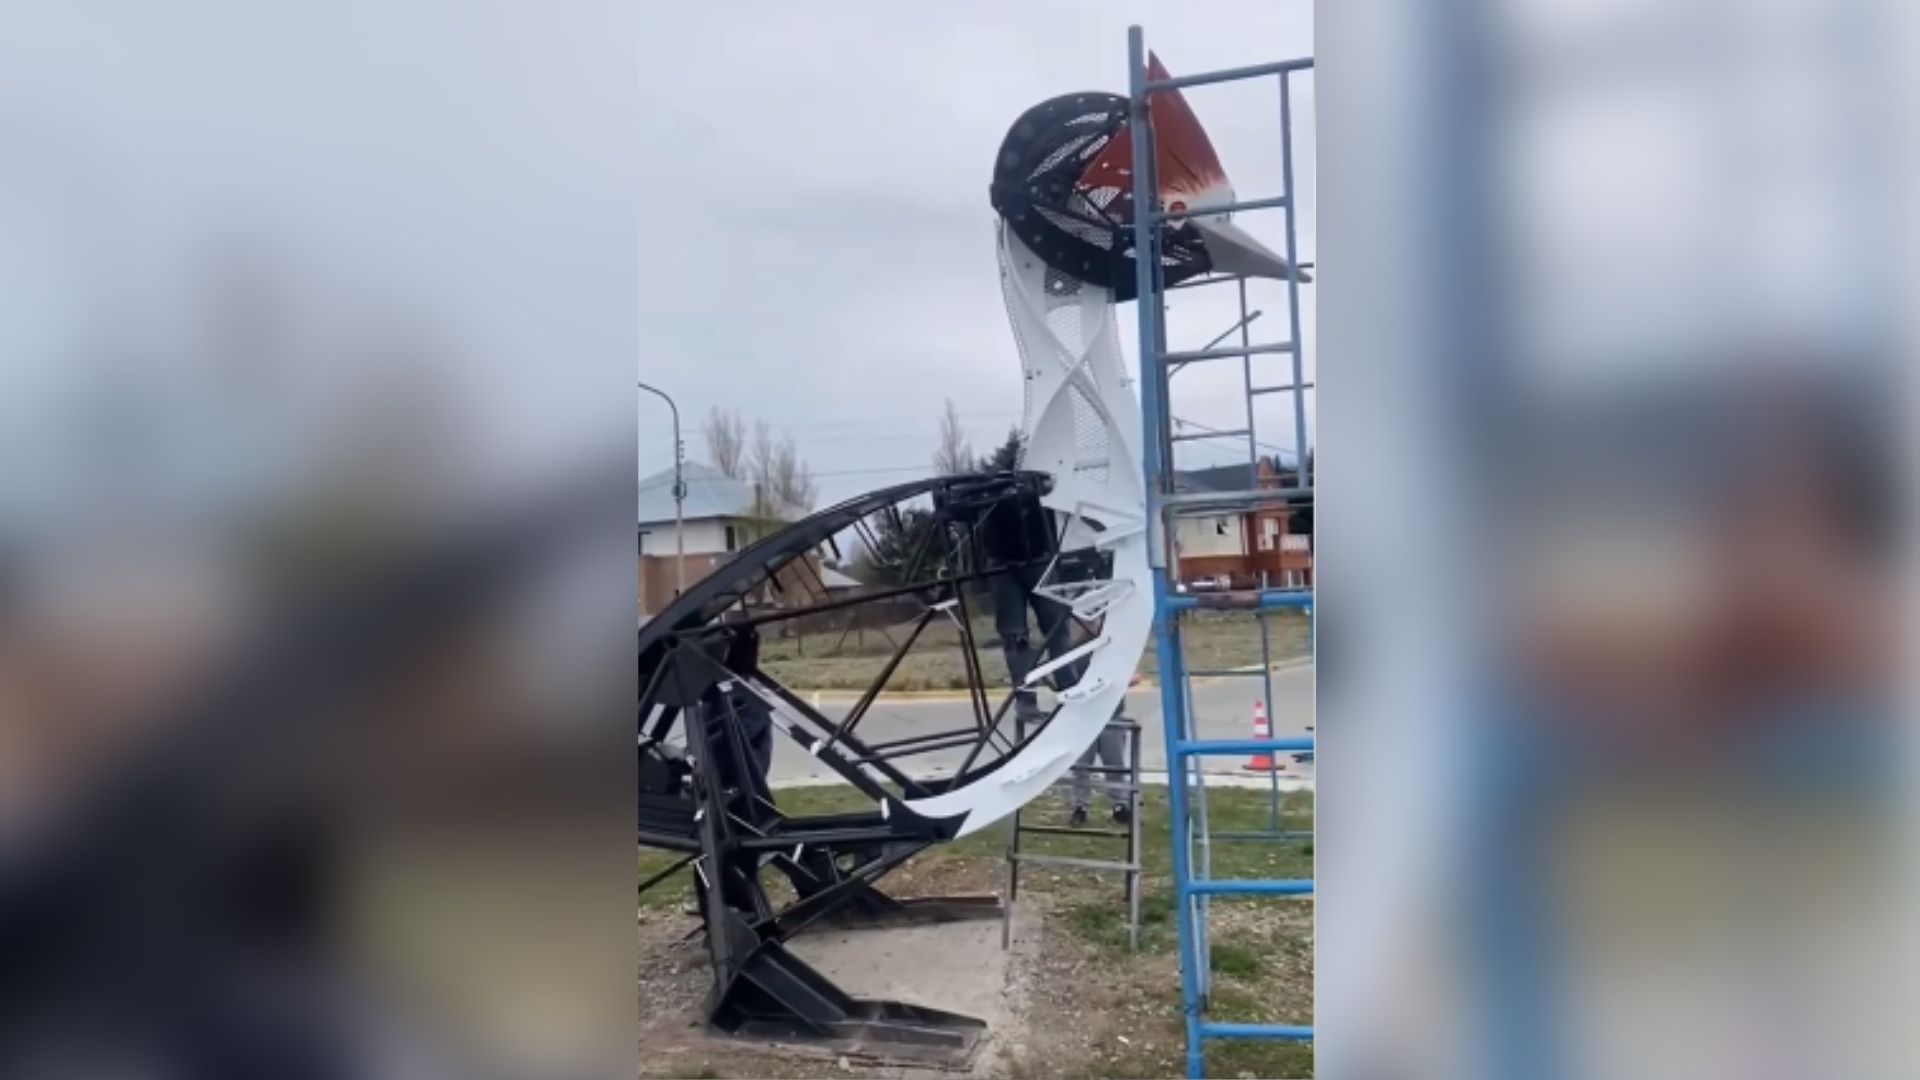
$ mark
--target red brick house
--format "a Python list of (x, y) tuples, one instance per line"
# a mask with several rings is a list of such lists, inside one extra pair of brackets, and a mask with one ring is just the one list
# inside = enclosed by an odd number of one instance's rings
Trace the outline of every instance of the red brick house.
[[(1254, 588), (1264, 582), (1273, 587), (1305, 588), (1313, 585), (1313, 553), (1309, 505), (1304, 516), (1298, 507), (1280, 506), (1177, 519), (1175, 538), (1178, 583), (1187, 587)], [(1184, 492), (1239, 491), (1248, 489), (1249, 470), (1244, 464), (1177, 473), (1177, 490)], [(1293, 486), (1294, 470), (1263, 456), (1255, 467), (1255, 486), (1265, 489)]]

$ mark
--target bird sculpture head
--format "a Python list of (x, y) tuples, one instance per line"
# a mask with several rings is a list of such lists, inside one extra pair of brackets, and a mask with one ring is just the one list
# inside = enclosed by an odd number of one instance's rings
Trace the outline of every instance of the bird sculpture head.
[[(1058, 96), (1031, 107), (1017, 119), (1001, 143), (990, 191), (992, 204), (1018, 238), (1051, 267), (1080, 280), (1113, 290), (1118, 300), (1132, 299), (1136, 291), (1132, 142), (1127, 98), (1100, 91)], [(1236, 196), (1207, 134), (1179, 90), (1157, 90), (1147, 96), (1147, 113), (1153, 136), (1154, 176), (1159, 203), (1168, 215), (1160, 234), (1163, 281), (1168, 285), (1210, 272), (1306, 281), (1307, 277), (1223, 215), (1180, 215), (1232, 203)], [(1156, 55), (1149, 58), (1148, 80), (1170, 78)]]

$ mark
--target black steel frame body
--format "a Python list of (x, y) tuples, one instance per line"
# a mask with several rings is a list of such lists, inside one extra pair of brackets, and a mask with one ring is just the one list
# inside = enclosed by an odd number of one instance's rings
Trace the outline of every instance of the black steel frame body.
[[(954, 837), (966, 819), (931, 819), (915, 813), (902, 802), (973, 782), (997, 769), (1021, 743), (999, 729), (1015, 698), (1010, 689), (996, 707), (989, 700), (966, 607), (965, 590), (998, 574), (1054, 564), (1059, 538), (1014, 559), (988, 557), (979, 532), (990, 515), (1036, 505), (1049, 480), (1042, 473), (1004, 472), (936, 478), (883, 489), (840, 504), (776, 531), (691, 588), (640, 630), (639, 643), (640, 845), (678, 853), (693, 872), (714, 979), (705, 1008), (709, 1023), (722, 1031), (757, 1036), (825, 1038), (890, 1057), (947, 1062), (970, 1056), (984, 1025), (971, 1018), (924, 1008), (853, 999), (783, 947), (793, 935), (822, 922), (855, 927), (999, 917), (1000, 901), (994, 896), (898, 900), (874, 887), (878, 879), (930, 845)], [(844, 720), (834, 720), (761, 671), (728, 666), (728, 646), (775, 623), (902, 596), (917, 596), (927, 608)], [(863, 740), (856, 730), (900, 662), (945, 604), (957, 610), (974, 725), (875, 744)], [(904, 582), (847, 599), (827, 598), (825, 588), (776, 607), (750, 605), (751, 598), (778, 595), (809, 556), (849, 529), (871, 542), (870, 520), (924, 500), (933, 506), (921, 543), (907, 556)], [(877, 805), (872, 812), (789, 816), (750, 775), (753, 756), (743, 729), (743, 708), (762, 710), (779, 735), (790, 739)], [(953, 777), (915, 779), (896, 763), (913, 755), (971, 747)], [(796, 899), (776, 909), (760, 879), (769, 867), (790, 882)], [(642, 884), (648, 889), (673, 876), (665, 870)]]

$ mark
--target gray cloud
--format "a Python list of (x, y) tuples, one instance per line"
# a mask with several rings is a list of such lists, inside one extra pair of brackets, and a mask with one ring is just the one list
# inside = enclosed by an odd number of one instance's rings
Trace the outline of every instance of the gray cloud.
[[(957, 14), (908, 4), (686, 5), (650, 13), (641, 71), (646, 177), (642, 184), (641, 376), (675, 394), (688, 425), (690, 455), (703, 454), (697, 419), (719, 404), (793, 433), (831, 500), (908, 477), (927, 468), (943, 398), (953, 398), (978, 450), (996, 444), (1019, 415), (1022, 390), (994, 270), (993, 215), (985, 195), (993, 154), (1015, 115), (1045, 97), (1081, 89), (1125, 90), (1126, 26), (1141, 22), (1151, 44), (1176, 73), (1311, 54), (1310, 5), (1226, 2), (1203, 4), (983, 4)], [(1191, 96), (1243, 198), (1273, 194), (1280, 179), (1277, 88), (1266, 83), (1196, 90)], [(1177, 413), (1219, 427), (1244, 426), (1236, 365), (1182, 374)], [(1204, 290), (1179, 296), (1173, 316), (1175, 333), (1210, 338), (1235, 318), (1230, 290)], [(1303, 190), (1302, 259), (1312, 259), (1310, 78), (1296, 106), (1296, 182)], [(641, 399), (641, 471), (665, 467), (671, 451), (657, 401)], [(1292, 445), (1291, 409), (1277, 395), (1263, 403), (1255, 423), (1264, 443)], [(1285, 335), (1284, 289), (1256, 290), (1252, 304), (1267, 311), (1257, 329), (1270, 340)], [(1248, 228), (1278, 248), (1282, 235), (1278, 216), (1246, 217)], [(1286, 382), (1285, 360), (1263, 362), (1255, 383)], [(1196, 463), (1232, 460), (1244, 449), (1186, 450)], [(1121, 310), (1123, 336), (1131, 341), (1131, 306)]]

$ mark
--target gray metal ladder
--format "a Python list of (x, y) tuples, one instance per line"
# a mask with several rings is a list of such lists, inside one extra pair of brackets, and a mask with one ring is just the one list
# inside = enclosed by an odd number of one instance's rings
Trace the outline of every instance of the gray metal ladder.
[[(1071, 867), (1124, 874), (1127, 904), (1130, 947), (1137, 951), (1140, 920), (1141, 875), (1140, 755), (1142, 730), (1136, 722), (1122, 717), (1108, 721), (1107, 729), (1119, 729), (1127, 736), (1126, 766), (1119, 769), (1104, 766), (1084, 768), (1084, 772), (1107, 778), (1102, 782), (1110, 792), (1114, 786), (1114, 773), (1125, 776), (1124, 789), (1130, 814), (1125, 831), (1025, 824), (1022, 820), (1024, 809), (1015, 812), (1009, 820), (1005, 893), (1006, 901), (1002, 909), (1002, 949), (1010, 947), (1013, 912), (1019, 896), (1019, 874), (1022, 863)], [(1123, 859), (1107, 860), (1022, 850), (1021, 836), (1030, 834), (1124, 839), (1126, 843)], [(1057, 782), (1049, 792), (1061, 786)]]

